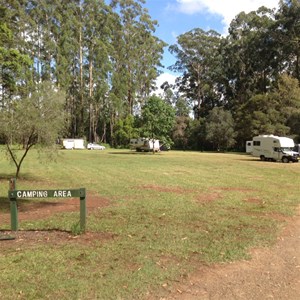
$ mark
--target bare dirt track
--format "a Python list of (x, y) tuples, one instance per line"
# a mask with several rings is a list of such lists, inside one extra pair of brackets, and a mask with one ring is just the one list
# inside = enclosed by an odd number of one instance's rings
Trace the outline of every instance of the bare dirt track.
[[(296, 300), (300, 299), (300, 208), (295, 217), (289, 218), (275, 245), (269, 248), (251, 249), (251, 255), (252, 259), (248, 261), (240, 261), (228, 264), (219, 264), (211, 266), (198, 265), (197, 271), (171, 285), (165, 285), (158, 291), (154, 291), (146, 298), (150, 300), (156, 299), (165, 300), (181, 299), (185, 300), (204, 299), (217, 300), (248, 299), (277, 299)], [(67, 232), (53, 231), (19, 231), (15, 236), (15, 240), (0, 240), (0, 251), (6, 248), (14, 249), (19, 246), (29, 247), (35, 243), (54, 243), (78, 242), (89, 243), (95, 239), (105, 240), (115, 237), (105, 234), (88, 232), (76, 238)], [(80, 208), (78, 198), (64, 201), (28, 206), (20, 207), (19, 221), (26, 220), (44, 218), (56, 212), (75, 211)], [(91, 195), (88, 202), (88, 212), (109, 205), (109, 200)], [(0, 214), (0, 225), (9, 222), (9, 214)], [(0, 236), (9, 235), (9, 232), (0, 232)]]
[(298, 209), (297, 215), (289, 219), (287, 225), (283, 230), (275, 245), (270, 248), (251, 249), (251, 255), (252, 259), (248, 261), (240, 261), (229, 264), (209, 266), (199, 266), (198, 270), (183, 281), (171, 287), (165, 287), (166, 291), (160, 299), (177, 299), (192, 300), (197, 299), (224, 300), (243, 299), (247, 300), (252, 299), (258, 300), (265, 299), (280, 299), (293, 300), (300, 299), (300, 209)]

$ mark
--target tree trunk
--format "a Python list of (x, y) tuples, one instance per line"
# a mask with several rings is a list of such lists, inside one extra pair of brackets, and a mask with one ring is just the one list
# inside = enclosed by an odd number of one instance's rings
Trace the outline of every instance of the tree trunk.
[(83, 75), (83, 54), (82, 35), (82, 29), (80, 26), (79, 31), (79, 63), (80, 81), (80, 118), (78, 126), (79, 127), (78, 130), (79, 130), (78, 134), (82, 135), (84, 130), (83, 131), (84, 123), (84, 101), (83, 92), (84, 88)]

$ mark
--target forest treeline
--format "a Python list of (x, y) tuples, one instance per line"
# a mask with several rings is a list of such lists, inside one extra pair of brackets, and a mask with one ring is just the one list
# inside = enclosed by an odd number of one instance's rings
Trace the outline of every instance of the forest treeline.
[[(79, 137), (91, 141), (108, 143), (115, 147), (127, 146), (129, 139), (141, 135), (143, 110), (155, 89), (155, 81), (160, 73), (162, 56), (166, 46), (176, 56), (176, 63), (169, 68), (179, 73), (175, 86), (165, 82), (162, 87), (164, 92), (160, 96), (161, 100), (175, 111), (172, 129), (163, 133), (169, 136), (174, 148), (202, 150), (225, 149), (243, 150), (245, 141), (258, 134), (273, 134), (290, 136), (300, 143), (300, 4), (298, 0), (280, 0), (278, 10), (263, 7), (247, 14), (242, 12), (233, 19), (226, 37), (212, 30), (206, 31), (196, 28), (179, 36), (175, 45), (168, 45), (156, 36), (157, 21), (151, 19), (143, 0), (76, 0), (72, 1), (46, 0), (0, 0), (0, 111), (13, 111), (17, 99), (29, 98), (46, 82), (55, 91), (64, 91), (64, 116), (66, 125), (60, 132), (61, 137)], [(163, 114), (156, 100), (151, 103), (156, 105), (157, 114)]]

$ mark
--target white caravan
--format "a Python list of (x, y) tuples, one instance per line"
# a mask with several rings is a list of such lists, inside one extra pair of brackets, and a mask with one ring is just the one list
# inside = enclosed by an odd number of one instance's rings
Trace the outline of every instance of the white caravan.
[(84, 140), (82, 139), (63, 139), (62, 142), (63, 148), (68, 150), (77, 149), (85, 149), (84, 142)]
[(260, 135), (253, 138), (253, 146), (252, 155), (258, 157), (263, 161), (267, 160), (272, 161), (281, 161), (285, 163), (291, 162), (298, 162), (299, 158), (299, 154), (293, 151), (294, 143), (293, 139), (285, 137), (281, 137), (272, 135)]
[(135, 139), (130, 139), (130, 148), (131, 150), (135, 150), (139, 152), (144, 151), (146, 152), (153, 151), (157, 152), (161, 150), (160, 149), (159, 140), (146, 138), (139, 138)]

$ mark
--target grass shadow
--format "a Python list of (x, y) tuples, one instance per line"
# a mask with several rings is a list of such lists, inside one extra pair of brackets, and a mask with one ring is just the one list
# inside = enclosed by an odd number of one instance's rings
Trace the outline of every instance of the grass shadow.
[[(110, 152), (107, 154), (120, 155), (153, 155), (153, 152), (152, 151), (146, 152), (142, 152), (132, 151), (134, 152), (127, 151), (129, 152)], [(159, 152), (155, 152), (155, 155), (159, 154)]]
[[(31, 199), (18, 199), (17, 201), (17, 205), (20, 212), (26, 212), (32, 210), (33, 205), (34, 203), (34, 209), (41, 209), (49, 207), (59, 206), (60, 204), (59, 202), (49, 201), (45, 201), (45, 199), (42, 200), (44, 201), (38, 201)], [(10, 201), (9, 199), (4, 197), (0, 197), (0, 213), (9, 213), (10, 211)]]
[(235, 158), (232, 160), (241, 161), (259, 161), (261, 160), (254, 157), (245, 157), (245, 156), (241, 158)]

